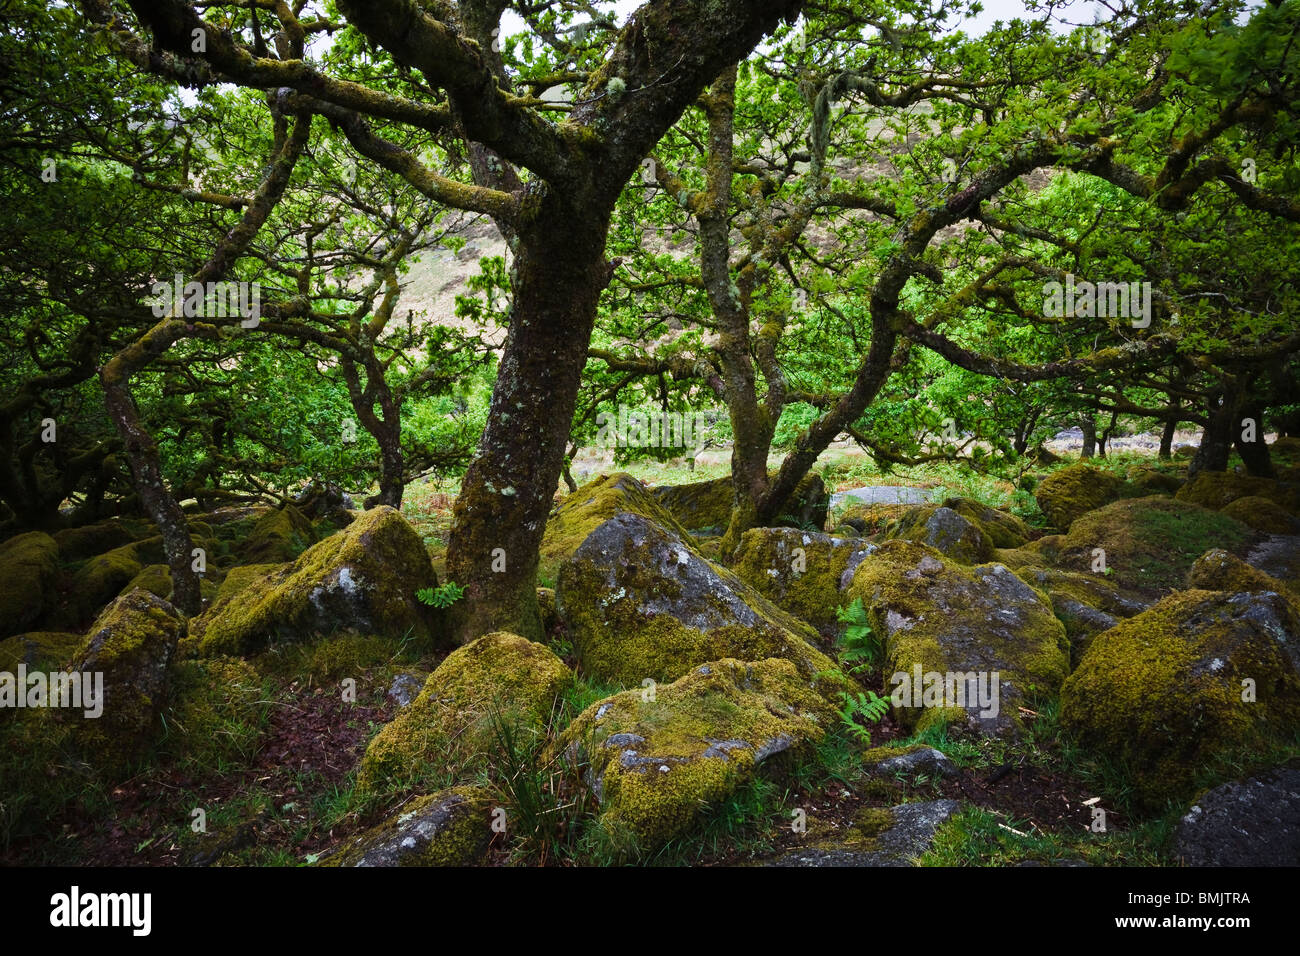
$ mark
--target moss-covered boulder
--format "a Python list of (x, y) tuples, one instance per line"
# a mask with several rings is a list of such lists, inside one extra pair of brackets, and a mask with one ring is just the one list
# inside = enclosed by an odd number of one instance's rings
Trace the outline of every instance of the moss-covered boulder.
[(371, 741), (361, 765), (357, 786), (368, 791), (420, 779), (430, 767), (452, 776), (462, 776), (490, 765), (493, 753), (499, 748), (498, 733), (506, 725), (525, 735), (542, 731), (548, 724), (558, 695), (572, 680), (572, 672), (545, 646), (506, 632), (493, 632), (453, 651), (429, 677), (419, 696)]
[(1030, 566), (1016, 569), (1017, 576), (1049, 598), (1053, 611), (1064, 626), (1072, 648), (1072, 661), (1077, 662), (1095, 635), (1116, 625), (1119, 621), (1145, 611), (1153, 602), (1123, 592), (1105, 575)]
[(311, 522), (293, 505), (287, 504), (282, 507), (264, 514), (254, 522), (243, 540), (235, 543), (232, 547), (241, 564), (281, 563), (294, 560), (307, 548), (318, 541), (316, 532)]
[(1033, 539), (1034, 533), (1022, 519), (1008, 512), (996, 509), (970, 499), (955, 497), (944, 500), (942, 506), (955, 511), (960, 515), (977, 524), (988, 537), (996, 549), (1015, 548), (1023, 546)]
[(787, 868), (837, 867), (913, 867), (932, 844), (940, 827), (960, 811), (963, 805), (957, 800), (941, 799), (906, 803), (893, 807), (865, 807), (856, 814), (850, 826), (823, 833), (810, 828), (805, 845), (766, 861), (764, 865)]
[(702, 663), (728, 656), (751, 661), (777, 656), (794, 661), (802, 673), (809, 675), (831, 668), (831, 661), (816, 648), (817, 634), (811, 627), (769, 601), (728, 570), (702, 557), (680, 536), (639, 516), (621, 513), (592, 532), (560, 571), (557, 587), (557, 611), (568, 632), (584, 672), (597, 680), (638, 687), (644, 679), (675, 680)]
[(761, 772), (782, 773), (799, 754), (809, 752), (837, 718), (835, 712), (788, 660), (769, 659), (750, 663), (729, 659), (700, 665), (675, 682), (657, 687), (652, 695), (633, 688), (584, 709), (560, 738), (558, 748), (573, 766), (585, 766), (584, 779), (601, 806), (600, 824), (612, 841), (630, 856), (649, 854), (690, 829), (737, 788)]
[(144, 521), (116, 518), (111, 518), (94, 524), (60, 530), (53, 536), (58, 544), (60, 559), (65, 563), (76, 563), (156, 534), (156, 529)]
[(1291, 582), (1283, 581), (1249, 565), (1240, 558), (1223, 549), (1212, 549), (1196, 560), (1187, 576), (1187, 587), (1191, 589), (1242, 592), (1275, 592), (1289, 598), (1300, 614), (1300, 585)]
[(1293, 483), (1229, 472), (1202, 471), (1179, 489), (1176, 499), (1216, 510), (1221, 509), (1237, 499), (1248, 497), (1261, 497), (1272, 501), (1294, 515), (1300, 512), (1300, 487)]
[(1077, 463), (1062, 468), (1043, 479), (1036, 488), (1034, 494), (1040, 508), (1051, 524), (1062, 531), (1068, 531), (1075, 520), (1081, 516), (1121, 497), (1124, 487), (1122, 480), (1110, 472), (1081, 463)]
[(121, 593), (138, 588), (143, 589), (165, 600), (170, 600), (172, 589), (172, 585), (170, 569), (166, 564), (152, 564), (146, 566), (126, 585)]
[(1153, 809), (1234, 775), (1237, 758), (1266, 751), (1277, 740), (1293, 739), (1300, 726), (1300, 649), (1297, 645), (1300, 625), (1288, 603), (1277, 594), (1191, 591), (1169, 596), (1150, 609), (1097, 636), (1061, 691), (1061, 726), (1086, 749), (1106, 757), (1125, 772), (1140, 803)]
[(417, 590), (438, 584), (420, 536), (395, 509), (382, 505), (363, 514), (343, 531), (312, 546), (291, 564), (280, 565), (232, 595), (220, 599), (190, 624), (195, 646), (204, 654), (247, 655), (261, 650), (274, 640), (297, 641), (315, 634), (351, 630), (387, 637), (429, 638), (432, 630), (431, 617), (414, 596)]
[(1266, 534), (1278, 534), (1289, 535), (1300, 534), (1300, 518), (1276, 502), (1267, 498), (1254, 495), (1248, 495), (1234, 500), (1220, 509), (1220, 513), (1237, 521), (1248, 527)]
[(841, 595), (857, 565), (877, 547), (860, 539), (847, 539), (789, 528), (756, 528), (744, 533), (732, 563), (732, 570), (740, 579), (779, 607), (814, 627), (825, 637), (833, 637), (840, 628), (835, 611), (845, 603)]
[(886, 540), (897, 538), (920, 542), (961, 563), (974, 564), (986, 561), (992, 557), (994, 548), (992, 540), (978, 524), (946, 506), (925, 506), (915, 509), (889, 529), (884, 536)]
[(185, 619), (166, 601), (140, 588), (114, 600), (94, 623), (81, 647), (73, 656), (68, 670), (84, 674), (102, 674), (102, 714), (93, 718), (76, 709), (57, 711), (59, 717), (72, 725), (75, 743), (90, 763), (112, 777), (125, 771), (150, 748), (161, 728), (160, 714), (166, 704), (176, 648), (186, 629)]
[(216, 601), (224, 601), (233, 597), (247, 588), (285, 568), (286, 564), (257, 564), (236, 566), (227, 571), (217, 590)]
[(21, 633), (27, 630), (47, 612), (57, 599), (58, 577), (58, 545), (52, 537), (42, 532), (37, 531), (19, 535), (0, 544), (0, 637)]
[(70, 603), (75, 605), (73, 615), (84, 620), (122, 592), (144, 569), (145, 565), (141, 558), (139, 543), (134, 542), (90, 558), (74, 575), (71, 587)]
[(692, 540), (688, 532), (637, 478), (624, 473), (598, 477), (564, 498), (551, 513), (540, 548), (538, 579), (541, 586), (553, 586), (563, 563), (569, 559), (592, 531), (617, 514), (632, 514), (641, 516), (675, 533), (688, 543)]
[(872, 536), (885, 533), (890, 527), (915, 510), (916, 505), (904, 503), (867, 504), (851, 503), (837, 513), (836, 521), (853, 528), (859, 533), (865, 536)]
[(1254, 536), (1246, 527), (1221, 514), (1184, 501), (1162, 497), (1148, 497), (1115, 502), (1075, 520), (1068, 534), (1051, 542), (1044, 538), (1038, 542), (1042, 564), (1089, 574), (1103, 559), (1107, 577), (1125, 592), (1157, 596), (1182, 586), (1188, 572), (1197, 558), (1211, 548), (1218, 547), (1239, 553), (1245, 550)]
[[(718, 533), (725, 531), (731, 520), (734, 492), (732, 478), (728, 476), (713, 480), (674, 486), (658, 486), (652, 489), (655, 499), (672, 514), (679, 523), (690, 530), (710, 529)], [(777, 519), (776, 524), (821, 529), (825, 526), (829, 499), (821, 476), (811, 472), (800, 481), (781, 515)]]
[(491, 827), (492, 799), (485, 788), (465, 786), (445, 790), (419, 798), (388, 820), (364, 834), (354, 838), (322, 862), (321, 866), (360, 867), (462, 867), (483, 863), (493, 835)]
[(19, 664), (24, 664), (29, 670), (57, 668), (67, 662), (83, 643), (81, 635), (69, 632), (29, 632), (0, 640), (0, 672), (15, 672)]
[(1167, 466), (1164, 468), (1149, 464), (1141, 464), (1130, 467), (1126, 472), (1126, 480), (1136, 491), (1138, 495), (1159, 494), (1175, 494), (1185, 481), (1185, 476), (1180, 472), (1176, 472)]
[[(1030, 693), (1050, 698), (1069, 671), (1069, 641), (1046, 599), (1000, 563), (965, 568), (924, 544), (899, 539), (883, 543), (877, 552), (857, 568), (847, 596), (861, 599), (875, 631), (884, 640), (886, 689), (896, 693), (895, 715), (907, 729), (923, 730), (938, 723), (962, 722), (985, 734), (1014, 734), (1017, 730), (1016, 705)], [(979, 674), (988, 693), (997, 692), (996, 706), (956, 698), (959, 685), (965, 694), (969, 687), (958, 675)], [(915, 685), (918, 672), (929, 686), (934, 686), (929, 674), (954, 675), (954, 693), (931, 696)]]

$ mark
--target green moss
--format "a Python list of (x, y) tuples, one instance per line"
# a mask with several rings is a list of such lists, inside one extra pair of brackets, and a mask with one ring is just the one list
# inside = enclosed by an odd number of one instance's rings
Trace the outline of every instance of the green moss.
[(846, 571), (860, 563), (874, 546), (854, 539), (846, 539), (788, 529), (752, 529), (743, 535), (732, 564), (732, 571), (743, 581), (779, 607), (812, 626), (825, 636), (835, 635), (840, 628), (835, 612), (842, 604), (840, 582)]
[(1300, 490), (1294, 485), (1265, 478), (1240, 475), (1233, 472), (1221, 472), (1201, 471), (1175, 494), (1178, 500), (1198, 505), (1215, 510), (1221, 509), (1235, 500), (1246, 497), (1262, 497), (1272, 501), (1294, 515), (1300, 512)]
[(1035, 498), (1048, 521), (1062, 531), (1067, 531), (1078, 517), (1120, 497), (1123, 492), (1123, 482), (1112, 473), (1080, 463), (1062, 468), (1043, 479), (1035, 490)]
[(1300, 534), (1300, 519), (1277, 502), (1257, 495), (1249, 495), (1235, 499), (1220, 509), (1220, 513), (1237, 521), (1248, 527), (1266, 534)]
[[(482, 787), (458, 786), (418, 798), (393, 817), (354, 840), (345, 848), (320, 862), (322, 866), (338, 867), (355, 866), (369, 854), (381, 855), (385, 864), (390, 861), (402, 866), (435, 867), (463, 867), (482, 863), (494, 834), (490, 825), (491, 798), (489, 792)], [(429, 821), (431, 825), (421, 827), (418, 833), (407, 832), (407, 825), (418, 818)]]
[(1238, 557), (1223, 549), (1212, 549), (1197, 559), (1187, 576), (1187, 586), (1191, 589), (1213, 590), (1239, 592), (1276, 592), (1291, 601), (1299, 614), (1300, 608), (1296, 603), (1300, 598), (1300, 585), (1282, 581), (1247, 564)]
[(1093, 566), (1095, 548), (1104, 550), (1109, 576), (1119, 587), (1150, 594), (1180, 587), (1196, 558), (1213, 547), (1240, 550), (1249, 542), (1249, 530), (1230, 518), (1187, 502), (1165, 498), (1148, 497), (1115, 502), (1086, 515), (1074, 523), (1062, 544), (1058, 561), (1062, 568), (1088, 573)]
[(216, 600), (226, 600), (232, 598), (251, 585), (270, 576), (285, 566), (280, 564), (254, 564), (233, 567), (227, 572), (218, 589)]
[(311, 523), (294, 506), (286, 504), (279, 509), (266, 513), (255, 521), (249, 529), (244, 540), (236, 544), (235, 549), (243, 564), (280, 563), (295, 560), (306, 548), (317, 542), (317, 535)]
[(75, 605), (78, 619), (84, 621), (121, 593), (144, 568), (140, 553), (140, 542), (120, 547), (92, 558), (76, 572), (72, 585), (72, 600)]
[(58, 546), (53, 538), (42, 532), (30, 532), (12, 538), (0, 545), (0, 622), (0, 637), (22, 632), (38, 622), (49, 609), (57, 595), (58, 561)]
[[(589, 765), (585, 777), (603, 806), (599, 824), (608, 832), (620, 834), (641, 854), (649, 854), (689, 830), (760, 770), (780, 777), (796, 754), (813, 748), (836, 717), (832, 708), (814, 691), (789, 661), (771, 659), (752, 663), (724, 659), (701, 666), (674, 683), (657, 688), (654, 700), (647, 700), (638, 689), (627, 691), (587, 708), (562, 735), (556, 746), (575, 763)], [(786, 763), (773, 759), (780, 752)]]
[[(711, 563), (689, 572), (694, 590), (688, 597), (678, 576), (682, 558), (669, 556), (682, 542), (666, 535), (647, 541), (630, 532), (617, 538), (622, 550), (613, 555), (600, 548), (578, 554), (561, 568), (557, 593), (561, 614), (584, 672), (599, 680), (634, 688), (646, 679), (671, 682), (701, 663), (728, 657), (750, 661), (779, 656), (793, 661), (808, 676), (834, 668), (829, 658), (814, 647), (818, 637), (811, 628), (750, 589), (732, 572)], [(738, 613), (745, 613), (745, 624), (736, 623)], [(697, 555), (685, 563), (708, 561)]]
[[(1031, 691), (1047, 697), (1055, 693), (1068, 671), (1069, 645), (1064, 629), (1043, 597), (999, 564), (964, 569), (926, 545), (898, 538), (882, 544), (877, 552), (856, 570), (847, 597), (861, 599), (876, 633), (884, 637), (886, 658), (884, 674), (911, 673), (917, 664), (925, 672), (999, 671), (1001, 682), (1010, 685), (1011, 700), (1005, 686), (1001, 695), (999, 719), (1013, 720), (1015, 699)], [(905, 727), (919, 731), (966, 716), (965, 710), (945, 707), (896, 707), (896, 716)]]
[(54, 669), (62, 667), (81, 646), (83, 640), (79, 634), (67, 632), (30, 632), (0, 640), (0, 671), (15, 672), (20, 663), (25, 664), (29, 670)]
[(385, 636), (427, 638), (431, 633), (429, 617), (413, 596), (418, 589), (436, 586), (436, 579), (419, 536), (394, 509), (382, 506), (363, 514), (344, 531), (312, 546), (292, 564), (281, 565), (216, 603), (190, 625), (202, 653), (244, 655), (262, 650), (274, 639), (301, 640), (317, 633), (351, 629)]
[(159, 716), (166, 700), (173, 659), (179, 639), (185, 632), (185, 621), (168, 603), (139, 588), (114, 600), (97, 619), (70, 663), (69, 670), (87, 673), (103, 673), (104, 711), (97, 719), (85, 719), (81, 711), (59, 710), (54, 713), (74, 726), (73, 740), (87, 760), (110, 777), (126, 772), (151, 747), (160, 726)]
[(925, 544), (956, 560), (971, 564), (989, 560), (993, 555), (993, 542), (978, 520), (967, 518), (945, 504), (916, 507), (892, 525), (884, 534), (885, 539), (903, 538)]
[[(651, 489), (655, 498), (683, 526), (694, 531), (711, 530), (720, 534), (727, 529), (731, 521), (734, 498), (734, 487), (731, 475), (712, 480), (673, 486), (659, 486)], [(827, 498), (821, 476), (810, 472), (798, 484), (784, 510), (784, 516), (778, 519), (777, 525), (811, 526), (819, 532), (825, 524)], [(769, 473), (769, 480), (775, 479), (777, 473)]]
[(547, 647), (506, 632), (494, 632), (455, 650), (430, 676), (418, 697), (372, 740), (360, 767), (358, 787), (369, 792), (422, 777), (431, 765), (452, 776), (486, 768), (496, 744), (493, 726), (494, 714), (517, 725), (537, 729), (547, 726), (560, 693), (572, 682), (573, 674)]
[(139, 587), (165, 600), (170, 599), (172, 591), (172, 585), (170, 569), (166, 564), (155, 564), (144, 567), (123, 589), (123, 593)]
[(153, 528), (134, 525), (124, 519), (112, 518), (94, 524), (60, 530), (53, 536), (58, 544), (60, 559), (65, 563), (74, 563), (128, 544), (152, 534)]
[[(1081, 747), (1103, 755), (1124, 769), (1139, 804), (1156, 809), (1167, 800), (1191, 795), (1197, 785), (1211, 785), (1206, 776), (1220, 760), (1236, 753), (1263, 749), (1272, 738), (1293, 736), (1300, 723), (1300, 679), (1284, 648), (1285, 635), (1273, 635), (1253, 611), (1258, 602), (1238, 600), (1228, 592), (1190, 591), (1172, 595), (1147, 611), (1098, 636), (1061, 690), (1060, 726), (1077, 739)], [(1255, 681), (1257, 700), (1243, 701), (1243, 679)], [(1273, 609), (1287, 615), (1287, 605), (1276, 597)], [(1295, 635), (1300, 625), (1292, 616), (1288, 630)]]

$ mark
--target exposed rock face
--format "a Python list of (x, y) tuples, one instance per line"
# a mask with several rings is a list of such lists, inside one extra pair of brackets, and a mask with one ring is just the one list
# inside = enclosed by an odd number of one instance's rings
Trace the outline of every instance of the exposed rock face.
[[(875, 632), (885, 640), (887, 687), (905, 688), (905, 706), (895, 708), (895, 716), (908, 729), (922, 730), (936, 722), (963, 721), (984, 734), (1004, 735), (1017, 733), (1016, 708), (1031, 686), (1040, 694), (1054, 694), (1068, 671), (1069, 645), (1064, 629), (1043, 597), (999, 563), (965, 568), (923, 544), (900, 539), (886, 542), (856, 570), (848, 595), (862, 600)], [(959, 675), (980, 674), (990, 695), (996, 688), (997, 699), (993, 707), (968, 700), (955, 706), (946, 690), (938, 701), (914, 687), (917, 674), (953, 675), (957, 686), (970, 687)], [(906, 685), (897, 675), (907, 675)]]
[(1146, 610), (1154, 602), (1127, 595), (1118, 589), (1105, 574), (1065, 571), (1031, 566), (1017, 569), (1015, 574), (1032, 587), (1048, 596), (1055, 614), (1064, 626), (1072, 647), (1071, 658), (1076, 664), (1095, 635), (1114, 626), (1121, 620)]
[(383, 505), (361, 515), (344, 530), (312, 546), (293, 563), (283, 565), (217, 602), (190, 625), (199, 650), (208, 654), (250, 654), (262, 649), (273, 640), (300, 640), (317, 633), (353, 630), (385, 636), (426, 638), (431, 634), (430, 614), (414, 597), (418, 589), (436, 586), (436, 578), (420, 537), (395, 509)]
[(1187, 866), (1295, 866), (1300, 859), (1300, 769), (1286, 768), (1224, 784), (1202, 795), (1181, 819), (1173, 837), (1172, 856)]
[(657, 687), (651, 700), (641, 690), (629, 690), (586, 708), (561, 736), (558, 747), (572, 765), (586, 764), (586, 783), (602, 806), (601, 824), (612, 839), (644, 855), (685, 832), (718, 803), (759, 772), (775, 771), (787, 760), (812, 747), (836, 719), (835, 712), (787, 660), (771, 659), (749, 663), (736, 660), (717, 660), (698, 667), (674, 683)]
[(848, 836), (819, 842), (806, 848), (786, 853), (767, 863), (771, 866), (790, 867), (909, 867), (929, 848), (940, 825), (960, 810), (961, 804), (957, 800), (943, 799), (932, 801), (903, 804), (889, 809), (866, 811)]
[(592, 531), (560, 571), (557, 592), (557, 609), (585, 671), (598, 679), (628, 686), (639, 686), (644, 679), (674, 680), (704, 662), (726, 657), (752, 661), (776, 656), (791, 660), (807, 676), (832, 668), (830, 660), (814, 646), (818, 638), (812, 628), (771, 603), (731, 572), (707, 560), (678, 535), (638, 515), (618, 514)]
[(863, 755), (863, 765), (876, 775), (891, 776), (897, 774), (915, 775), (920, 774), (947, 777), (956, 776), (959, 772), (955, 763), (938, 749), (924, 745), (916, 745), (901, 749), (884, 747), (869, 751)]
[(994, 546), (991, 539), (978, 524), (946, 506), (916, 509), (886, 533), (886, 538), (902, 538), (922, 543), (961, 563), (974, 564), (989, 560), (993, 555)]
[(554, 583), (561, 567), (574, 553), (593, 530), (620, 513), (638, 515), (677, 535), (690, 545), (691, 535), (638, 479), (624, 473), (598, 477), (566, 497), (554, 510), (548, 520), (540, 550), (539, 581)]
[(1278, 594), (1189, 591), (1170, 596), (1146, 611), (1097, 636), (1061, 691), (1060, 724), (1086, 748), (1103, 754), (1129, 770), (1138, 799), (1153, 808), (1166, 799), (1186, 796), (1198, 775), (1214, 771), (1218, 761), (1239, 749), (1255, 750), (1300, 729), (1300, 625), (1289, 603)]
[(450, 867), (474, 865), (483, 861), (492, 838), (490, 794), (482, 788), (458, 787), (419, 798), (394, 817), (352, 841), (321, 865), (352, 867)]
[(497, 737), (501, 723), (509, 723), (520, 734), (540, 733), (546, 728), (558, 695), (572, 680), (572, 672), (546, 647), (510, 633), (494, 632), (453, 651), (429, 677), (419, 695), (371, 741), (358, 774), (358, 788), (374, 791), (388, 784), (418, 778), (429, 766), (446, 773), (472, 772), (484, 768), (501, 746)]

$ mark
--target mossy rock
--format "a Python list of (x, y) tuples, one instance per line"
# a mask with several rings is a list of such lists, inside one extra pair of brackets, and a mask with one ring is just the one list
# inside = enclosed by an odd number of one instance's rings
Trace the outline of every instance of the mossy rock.
[(178, 662), (171, 683), (170, 703), (164, 714), (166, 733), (160, 744), (171, 756), (182, 761), (186, 767), (204, 772), (224, 772), (231, 766), (247, 765), (255, 754), (270, 706), (262, 678), (250, 663), (238, 658), (219, 657)]
[(241, 564), (262, 564), (287, 562), (296, 559), (301, 553), (318, 540), (314, 526), (292, 505), (287, 504), (282, 507), (264, 514), (254, 522), (243, 540), (235, 544), (232, 549), (238, 557)]
[(69, 671), (103, 675), (103, 710), (99, 718), (87, 719), (81, 710), (62, 710), (55, 712), (73, 726), (73, 739), (88, 761), (106, 774), (115, 777), (126, 771), (151, 748), (161, 727), (160, 715), (167, 701), (173, 661), (178, 642), (185, 633), (186, 621), (168, 602), (142, 589), (136, 589), (113, 601), (93, 624), (81, 648), (72, 656)]
[(1108, 577), (1121, 589), (1131, 593), (1156, 596), (1181, 587), (1195, 560), (1213, 546), (1242, 553), (1255, 536), (1250, 530), (1229, 517), (1184, 501), (1160, 497), (1120, 500), (1077, 519), (1064, 539), (1058, 542), (1039, 542), (1040, 550), (1050, 558), (1046, 563), (1067, 570), (1090, 573), (1098, 557), (1095, 550), (1102, 549)]
[(1061, 692), (1061, 727), (1077, 739), (1081, 746), (1114, 762), (1127, 776), (1140, 805), (1154, 810), (1237, 774), (1239, 755), (1266, 752), (1271, 744), (1293, 738), (1300, 726), (1300, 649), (1295, 645), (1300, 623), (1287, 601), (1277, 594), (1191, 591), (1169, 596), (1150, 609), (1097, 636)]
[(1186, 480), (1182, 475), (1163, 470), (1153, 465), (1141, 464), (1130, 467), (1126, 473), (1126, 481), (1141, 494), (1175, 494)]
[(1124, 491), (1124, 482), (1111, 472), (1081, 463), (1075, 463), (1052, 473), (1040, 482), (1034, 493), (1040, 508), (1050, 523), (1061, 531), (1068, 531), (1074, 521), (1083, 515), (1121, 497)]
[[(132, 583), (148, 566), (162, 564), (167, 560), (161, 536), (154, 535), (92, 557), (76, 571), (73, 577), (68, 611), (73, 620), (82, 622), (92, 617), (110, 601), (129, 590)], [(208, 542), (196, 538), (195, 546), (206, 547)], [(152, 576), (149, 583), (159, 587), (156, 576)]]
[(82, 644), (81, 634), (66, 632), (29, 632), (0, 640), (0, 672), (16, 672), (18, 665), (23, 663), (29, 670), (44, 669), (57, 669), (67, 662)]
[(657, 686), (652, 696), (633, 688), (584, 709), (560, 738), (556, 748), (575, 766), (585, 766), (584, 780), (601, 805), (600, 825), (610, 840), (630, 858), (648, 855), (688, 832), (733, 792), (761, 772), (781, 777), (799, 755), (810, 753), (838, 716), (789, 661), (772, 659), (750, 663), (729, 659), (702, 664), (671, 684)]
[(979, 705), (968, 700), (964, 707), (922, 700), (922, 705), (895, 706), (895, 716), (906, 729), (921, 731), (940, 723), (966, 723), (982, 734), (1013, 735), (1019, 731), (1015, 706), (1030, 693), (1049, 698), (1056, 692), (1069, 670), (1069, 644), (1063, 625), (1058, 621), (1045, 597), (998, 563), (965, 568), (928, 546), (902, 538), (886, 542), (856, 570), (847, 597), (862, 599), (875, 633), (884, 639), (886, 686), (902, 691), (899, 675), (939, 673), (961, 675), (982, 671), (991, 686), (992, 672), (999, 673), (997, 714), (982, 714)]
[(786, 528), (756, 528), (744, 533), (732, 563), (732, 571), (744, 582), (779, 607), (817, 629), (823, 637), (831, 638), (841, 629), (835, 612), (845, 603), (841, 595), (857, 565), (877, 547), (860, 539), (845, 539), (819, 533)]
[(53, 536), (58, 544), (60, 559), (65, 563), (75, 563), (154, 535), (157, 529), (142, 521), (134, 521), (118, 518), (111, 518), (94, 524), (60, 530)]
[(810, 830), (808, 835), (814, 838), (805, 845), (766, 861), (764, 865), (779, 867), (898, 867), (913, 866), (931, 846), (940, 828), (962, 809), (963, 804), (957, 800), (941, 799), (906, 803), (892, 807), (865, 807), (855, 815), (852, 825), (828, 835), (816, 835)]
[(123, 589), (123, 593), (138, 587), (143, 589), (165, 600), (170, 600), (172, 589), (172, 581), (169, 567), (165, 564), (153, 564), (144, 567)]
[(291, 564), (282, 565), (231, 596), (222, 598), (190, 624), (194, 642), (202, 654), (243, 656), (260, 651), (274, 640), (301, 641), (313, 635), (348, 630), (399, 638), (427, 639), (434, 631), (433, 618), (414, 596), (417, 590), (438, 585), (420, 537), (395, 508), (381, 506), (364, 513), (345, 530), (312, 546)]
[[(729, 527), (734, 501), (734, 487), (731, 475), (713, 480), (674, 486), (657, 486), (651, 490), (656, 500), (673, 515), (680, 524), (692, 531), (710, 529), (720, 534)], [(809, 473), (799, 482), (776, 524), (785, 526), (808, 527), (821, 530), (826, 524), (828, 498), (822, 478), (815, 473)], [(777, 473), (770, 473), (768, 479), (775, 479)]]
[(34, 531), (11, 538), (0, 545), (0, 625), (0, 637), (23, 633), (43, 617), (57, 599), (58, 577), (58, 546), (54, 538), (44, 532)]
[(484, 863), (493, 834), (491, 827), (492, 798), (489, 791), (481, 787), (462, 786), (441, 791), (417, 799), (387, 821), (351, 841), (321, 862), (321, 866), (358, 867), (460, 867)]
[(498, 746), (497, 733), (504, 723), (523, 734), (540, 733), (547, 727), (557, 697), (573, 679), (572, 672), (545, 646), (506, 632), (493, 632), (453, 651), (428, 678), (420, 695), (372, 740), (359, 768), (358, 787), (368, 792), (419, 779), (430, 765), (451, 776), (462, 776), (488, 767)]
[(548, 520), (539, 554), (539, 581), (554, 583), (557, 579), (560, 567), (574, 554), (591, 532), (618, 514), (636, 514), (677, 534), (688, 543), (693, 541), (688, 532), (638, 479), (623, 472), (612, 475), (600, 476), (564, 498), (553, 510)]
[(1223, 549), (1212, 549), (1197, 559), (1187, 576), (1187, 585), (1189, 589), (1243, 592), (1272, 592), (1280, 594), (1291, 600), (1296, 611), (1300, 616), (1300, 585), (1281, 580), (1251, 566), (1238, 557)]
[(989, 538), (995, 548), (1015, 548), (1023, 546), (1033, 539), (1034, 533), (1022, 519), (1008, 512), (993, 508), (974, 500), (957, 497), (945, 499), (941, 506), (949, 508), (978, 525)]
[(883, 536), (887, 540), (898, 538), (920, 542), (961, 563), (976, 564), (989, 560), (993, 555), (993, 542), (978, 523), (945, 506), (923, 506), (914, 509), (892, 526)]
[(1099, 573), (1086, 573), (1031, 566), (1018, 568), (1015, 573), (1030, 586), (1048, 596), (1054, 613), (1064, 626), (1072, 648), (1071, 657), (1073, 662), (1080, 660), (1092, 638), (1127, 618), (1146, 610), (1152, 602), (1123, 592), (1106, 576)]
[(286, 568), (286, 564), (256, 564), (235, 566), (228, 570), (219, 586), (215, 598), (218, 602), (232, 598), (250, 586)]
[(1294, 515), (1300, 512), (1300, 488), (1293, 483), (1227, 472), (1201, 471), (1179, 490), (1176, 496), (1178, 500), (1200, 505), (1215, 510), (1221, 509), (1238, 499), (1248, 497), (1261, 497), (1272, 501)]
[(917, 506), (913, 504), (878, 504), (851, 504), (838, 513), (837, 521), (855, 529), (863, 536), (872, 536), (884, 533), (898, 521), (915, 510)]
[(1300, 519), (1277, 502), (1257, 495), (1249, 495), (1232, 501), (1219, 510), (1221, 514), (1230, 517), (1255, 530), (1267, 534), (1282, 534), (1291, 535), (1300, 533)]
[(683, 538), (637, 515), (619, 514), (592, 532), (560, 571), (557, 589), (557, 609), (585, 673), (596, 680), (627, 686), (639, 686), (644, 679), (673, 681), (700, 664), (726, 657), (749, 660), (780, 657), (794, 661), (802, 674), (809, 675), (832, 668), (831, 661), (816, 648), (817, 632), (746, 585), (734, 573), (700, 556)]

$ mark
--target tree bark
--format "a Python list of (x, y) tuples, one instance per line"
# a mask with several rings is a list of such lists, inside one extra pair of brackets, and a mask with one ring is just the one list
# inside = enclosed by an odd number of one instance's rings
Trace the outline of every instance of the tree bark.
[(1081, 459), (1090, 459), (1097, 453), (1097, 436), (1095, 419), (1089, 416), (1080, 419), (1079, 426), (1083, 434), (1083, 443), (1080, 455)]
[(447, 578), (466, 587), (465, 599), (453, 606), (452, 623), (457, 641), (464, 643), (494, 630), (509, 630), (536, 641), (544, 637), (535, 588), (539, 548), (563, 466), (569, 432), (599, 297), (613, 275), (604, 255), (608, 213), (543, 188), (542, 208), (532, 221), (521, 224), (513, 272), (514, 301), (486, 427), (478, 455), (465, 474), (455, 505), (447, 562)]
[[(1257, 404), (1251, 404), (1242, 408), (1241, 412), (1236, 416), (1232, 428), (1234, 445), (1246, 468), (1248, 474), (1255, 477), (1276, 478), (1276, 473), (1272, 462), (1269, 448), (1264, 436), (1264, 407)], [(1252, 419), (1254, 423), (1252, 440), (1247, 441), (1242, 437), (1246, 434), (1245, 423), (1246, 419)]]
[(1170, 418), (1165, 420), (1163, 427), (1158, 455), (1159, 460), (1171, 461), (1173, 440), (1179, 424), (1178, 418)]
[(1235, 403), (1230, 396), (1225, 396), (1221, 404), (1216, 408), (1212, 408), (1202, 433), (1201, 443), (1189, 464), (1188, 473), (1189, 479), (1201, 471), (1226, 471), (1233, 442), (1233, 428), (1236, 417), (1235, 410)]

